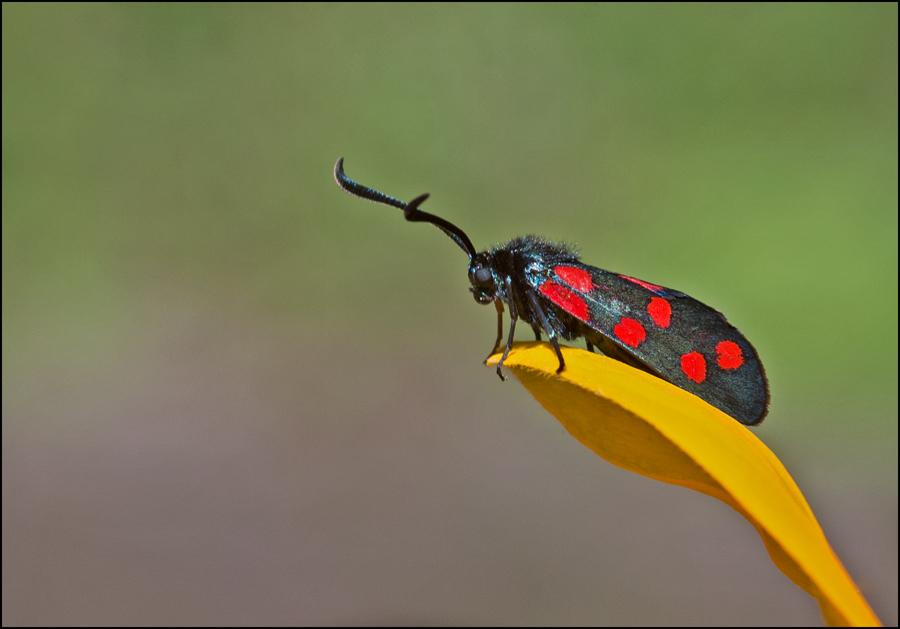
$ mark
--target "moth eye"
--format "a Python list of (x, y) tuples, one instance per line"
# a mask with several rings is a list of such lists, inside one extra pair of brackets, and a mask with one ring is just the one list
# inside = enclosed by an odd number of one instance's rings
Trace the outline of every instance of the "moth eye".
[(482, 267), (476, 270), (474, 274), (474, 284), (479, 288), (490, 288), (493, 284), (493, 275), (489, 269)]

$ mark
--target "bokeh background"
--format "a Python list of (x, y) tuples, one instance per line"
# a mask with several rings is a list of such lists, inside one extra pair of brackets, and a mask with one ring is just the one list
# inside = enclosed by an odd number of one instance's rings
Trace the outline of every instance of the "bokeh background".
[(495, 312), (471, 300), (462, 252), (434, 227), (406, 223), (395, 209), (350, 198), (334, 185), (331, 168), (340, 155), (351, 178), (405, 199), (430, 191), (425, 208), (463, 227), (479, 249), (528, 232), (576, 243), (591, 264), (683, 290), (723, 311), (756, 344), (772, 382), (772, 413), (756, 433), (786, 462), (840, 556), (885, 624), (897, 624), (897, 4), (781, 5), (3, 5), (2, 9), (3, 153), (3, 624), (814, 624), (821, 621), (816, 603), (773, 567), (753, 527), (723, 503), (614, 468), (575, 441), (514, 380), (504, 384), (480, 364), (495, 340)]

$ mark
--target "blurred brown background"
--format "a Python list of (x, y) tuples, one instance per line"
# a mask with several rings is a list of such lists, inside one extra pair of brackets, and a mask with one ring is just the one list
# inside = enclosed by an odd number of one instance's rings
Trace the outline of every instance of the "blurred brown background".
[(586, 262), (684, 291), (722, 310), (757, 346), (772, 381), (772, 413), (756, 433), (778, 454), (801, 486), (838, 554), (886, 625), (897, 621), (897, 5), (478, 5), (3, 5), (3, 624), (819, 624), (817, 604), (774, 568), (752, 526), (717, 500), (618, 470), (579, 445), (514, 382), (503, 384), (480, 363), (494, 342), (495, 311), (478, 306), (467, 291), (464, 255), (434, 228), (405, 223), (399, 211), (349, 198), (331, 180), (333, 162), (343, 154), (349, 176), (403, 199), (432, 192), (425, 208), (462, 226), (479, 248), (528, 232), (578, 243)]

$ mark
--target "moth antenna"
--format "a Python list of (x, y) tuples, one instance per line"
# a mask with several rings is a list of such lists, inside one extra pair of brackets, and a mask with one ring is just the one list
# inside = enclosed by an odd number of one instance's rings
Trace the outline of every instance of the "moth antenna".
[(444, 219), (419, 209), (420, 205), (429, 197), (428, 193), (419, 196), (407, 203), (378, 191), (360, 184), (347, 177), (343, 170), (343, 156), (337, 160), (334, 169), (334, 176), (337, 183), (345, 192), (358, 197), (403, 210), (406, 220), (413, 222), (425, 222), (433, 224), (440, 229), (468, 254), (470, 260), (476, 253), (474, 247), (466, 234), (461, 229)]

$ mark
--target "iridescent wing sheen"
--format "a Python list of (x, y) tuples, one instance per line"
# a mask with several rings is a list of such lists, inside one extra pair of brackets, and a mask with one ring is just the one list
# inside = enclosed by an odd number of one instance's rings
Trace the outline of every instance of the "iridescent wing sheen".
[(583, 336), (606, 354), (654, 374), (692, 393), (747, 425), (757, 425), (765, 417), (769, 399), (767, 379), (756, 351), (746, 339), (720, 312), (680, 292), (579, 263), (555, 266), (545, 280), (536, 288), (542, 297), (581, 322)]

